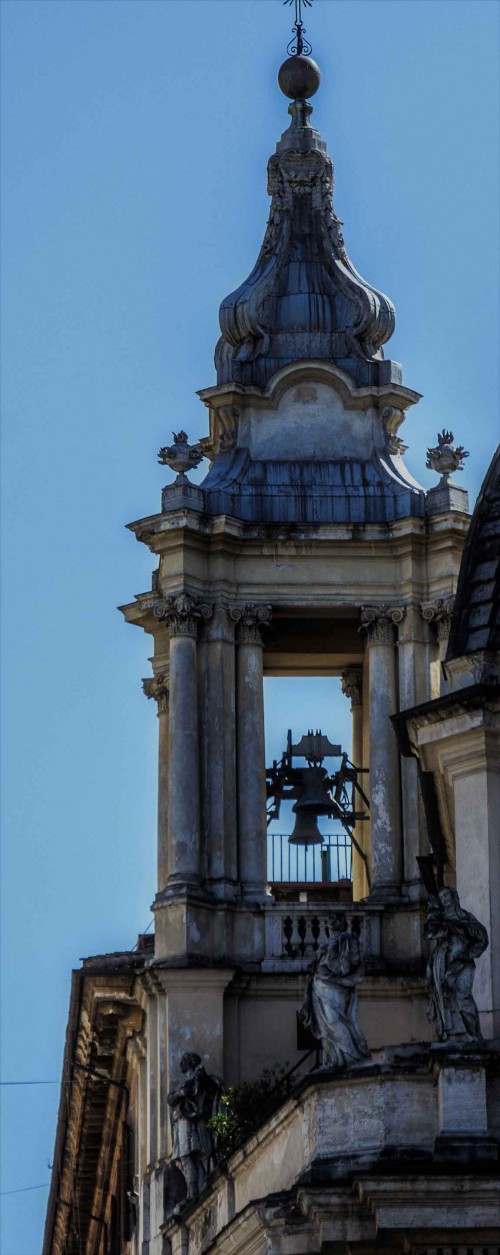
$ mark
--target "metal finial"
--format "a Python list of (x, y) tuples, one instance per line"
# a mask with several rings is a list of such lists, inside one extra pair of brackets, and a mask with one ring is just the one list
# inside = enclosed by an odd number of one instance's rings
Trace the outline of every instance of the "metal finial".
[(303, 24), (302, 17), (302, 6), (311, 8), (312, 0), (283, 0), (284, 5), (295, 6), (294, 36), (288, 45), (287, 51), (290, 56), (295, 55), (299, 56), (304, 55), (308, 56), (312, 50), (312, 46), (304, 37), (306, 30)]

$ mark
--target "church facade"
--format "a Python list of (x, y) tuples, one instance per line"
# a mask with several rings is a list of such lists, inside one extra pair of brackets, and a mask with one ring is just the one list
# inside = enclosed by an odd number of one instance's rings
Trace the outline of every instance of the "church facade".
[[(471, 522), (466, 492), (452, 480), (466, 455), (445, 430), (428, 456), (437, 484), (426, 493), (405, 468), (401, 425), (419, 397), (383, 350), (395, 327), (393, 303), (360, 276), (348, 256), (333, 204), (333, 166), (311, 116), (320, 70), (301, 49), (299, 22), (297, 51), (280, 68), (279, 83), (289, 103), (289, 122), (268, 164), (270, 215), (260, 255), (250, 276), (221, 303), (216, 383), (199, 393), (207, 412), (207, 437), (192, 447), (182, 431), (158, 456), (176, 475), (163, 491), (160, 511), (129, 525), (155, 558), (152, 587), (122, 608), (125, 620), (146, 632), (153, 673), (142, 684), (158, 720), (158, 862), (154, 938), (140, 937), (134, 951), (90, 957), (74, 972), (44, 1255), (362, 1255), (380, 1252), (500, 1251), (500, 595), (500, 453), (493, 460)], [(347, 755), (325, 732), (295, 729), (280, 763), (265, 763), (263, 681), (265, 675), (339, 676), (352, 713), (352, 744)], [(269, 874), (266, 822), (288, 798), (294, 800), (292, 843), (319, 858), (320, 881)], [(328, 815), (353, 854), (347, 875), (335, 872), (316, 823)], [(200, 484), (191, 483), (188, 472), (206, 457), (210, 469)]]

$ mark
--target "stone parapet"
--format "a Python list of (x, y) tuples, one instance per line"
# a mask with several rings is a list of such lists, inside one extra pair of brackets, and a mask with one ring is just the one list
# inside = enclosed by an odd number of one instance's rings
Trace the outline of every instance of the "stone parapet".
[[(432, 1065), (432, 1047), (416, 1044), (376, 1052), (371, 1061), (343, 1074), (313, 1072), (276, 1114), (229, 1159), (223, 1174), (214, 1178), (201, 1199), (179, 1217), (168, 1217), (161, 1230), (174, 1255), (204, 1255), (204, 1251), (276, 1255), (280, 1252), (312, 1253), (367, 1249), (364, 1242), (375, 1248), (383, 1235), (391, 1249), (404, 1251), (404, 1231), (419, 1229), (422, 1246), (452, 1245), (459, 1239), (473, 1247), (497, 1226), (500, 1202), (500, 1182), (497, 1168), (499, 1127), (494, 1123), (493, 1090), (498, 1081), (499, 1053), (483, 1050), (481, 1059), (448, 1053)], [(484, 1124), (489, 1137), (489, 1153), (477, 1160), (482, 1172), (474, 1182), (472, 1167), (442, 1158), (443, 1085), (447, 1104), (467, 1087), (468, 1070), (475, 1093), (478, 1070), (489, 1075), (490, 1124), (483, 1103), (481, 1130), (473, 1122), (467, 1138), (471, 1152), (484, 1138)]]

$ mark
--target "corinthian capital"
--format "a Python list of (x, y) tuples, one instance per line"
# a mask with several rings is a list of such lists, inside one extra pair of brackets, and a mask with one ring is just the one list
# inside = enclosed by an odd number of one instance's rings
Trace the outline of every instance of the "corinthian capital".
[(383, 604), (372, 606), (362, 606), (361, 611), (361, 620), (360, 631), (365, 631), (370, 644), (374, 643), (381, 644), (394, 642), (394, 626), (402, 622), (406, 612), (406, 607)]
[(421, 612), (425, 621), (432, 623), (436, 630), (438, 640), (445, 640), (449, 636), (451, 628), (451, 622), (455, 600), (454, 595), (446, 598), (438, 598), (421, 604)]
[(247, 643), (262, 644), (262, 629), (269, 625), (272, 614), (272, 608), (268, 605), (259, 605), (252, 603), (248, 603), (243, 607), (233, 607), (229, 609), (229, 614), (232, 620), (238, 624), (238, 643)]
[(156, 603), (153, 608), (154, 617), (159, 621), (166, 624), (169, 628), (171, 635), (197, 636), (200, 621), (210, 619), (214, 607), (195, 598), (184, 592), (174, 597), (164, 598)]
[(362, 673), (361, 668), (348, 668), (342, 672), (341, 682), (342, 692), (350, 701), (352, 710), (362, 705)]
[(142, 684), (144, 694), (149, 699), (155, 698), (158, 709), (158, 715), (164, 713), (168, 710), (169, 698), (169, 688), (168, 675), (164, 674), (157, 674), (152, 677), (143, 679)]

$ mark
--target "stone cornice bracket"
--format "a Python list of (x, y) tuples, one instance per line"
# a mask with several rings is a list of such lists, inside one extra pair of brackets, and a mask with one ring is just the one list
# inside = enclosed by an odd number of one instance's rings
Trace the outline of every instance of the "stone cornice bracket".
[(270, 624), (273, 608), (269, 605), (257, 605), (253, 603), (248, 603), (243, 607), (231, 607), (228, 612), (230, 617), (238, 626), (237, 638), (239, 644), (263, 644), (262, 635), (262, 630)]
[(455, 595), (445, 598), (437, 598), (433, 600), (422, 603), (420, 607), (422, 616), (425, 621), (431, 623), (436, 631), (438, 641), (447, 639), (450, 633), (451, 627), (451, 623), (455, 600)]
[(385, 604), (361, 607), (361, 623), (359, 631), (366, 632), (369, 644), (392, 644), (394, 640), (394, 626), (401, 623), (406, 613), (406, 606), (393, 606)]
[(362, 705), (362, 672), (361, 668), (347, 668), (342, 672), (341, 683), (342, 692), (350, 701), (352, 710)]
[(165, 713), (168, 709), (169, 703), (169, 682), (168, 675), (161, 673), (142, 680), (143, 692), (148, 699), (154, 698), (157, 703), (157, 711), (158, 715)]
[(213, 606), (183, 592), (174, 597), (164, 598), (154, 604), (153, 609), (154, 618), (160, 623), (166, 624), (172, 636), (190, 636), (197, 637), (201, 620), (207, 621), (211, 618), (213, 611)]

